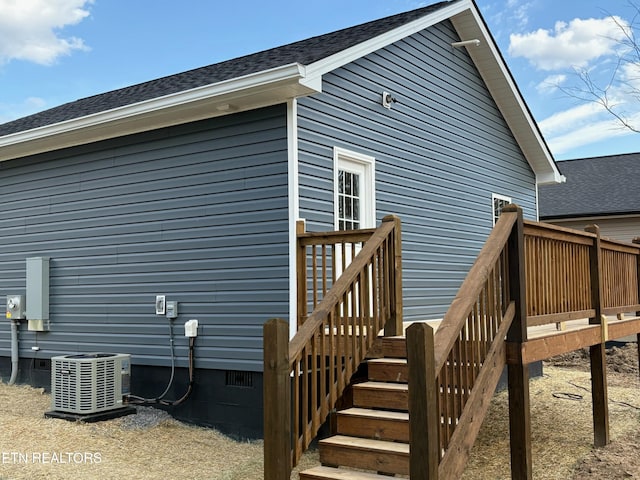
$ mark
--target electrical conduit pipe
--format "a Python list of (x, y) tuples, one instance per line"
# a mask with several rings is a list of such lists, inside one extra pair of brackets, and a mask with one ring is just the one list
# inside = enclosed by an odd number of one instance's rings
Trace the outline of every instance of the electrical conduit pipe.
[(11, 385), (15, 384), (18, 374), (18, 363), (19, 359), (18, 340), (18, 323), (15, 321), (11, 321), (11, 376), (8, 384)]

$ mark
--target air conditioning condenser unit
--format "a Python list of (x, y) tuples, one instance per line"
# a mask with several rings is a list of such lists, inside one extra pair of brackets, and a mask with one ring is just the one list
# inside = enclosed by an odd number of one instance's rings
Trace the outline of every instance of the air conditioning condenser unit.
[(92, 414), (116, 409), (124, 407), (123, 397), (130, 393), (130, 354), (96, 353), (86, 353), (51, 357), (51, 368), (52, 410), (60, 412), (66, 412), (76, 414)]

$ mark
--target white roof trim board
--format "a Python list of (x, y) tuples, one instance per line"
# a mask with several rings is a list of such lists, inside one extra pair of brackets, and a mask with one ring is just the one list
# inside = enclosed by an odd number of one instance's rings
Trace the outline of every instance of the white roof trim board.
[(538, 184), (560, 183), (564, 181), (542, 136), (473, 0), (457, 0), (449, 3), (419, 18), (307, 65), (292, 63), (258, 72), (72, 119), (10, 134), (0, 137), (0, 161), (6, 160), (106, 139), (281, 103), (293, 98), (321, 92), (322, 75), (397, 41), (449, 18), (462, 40), (481, 39), (481, 46), (467, 49), (536, 176)]

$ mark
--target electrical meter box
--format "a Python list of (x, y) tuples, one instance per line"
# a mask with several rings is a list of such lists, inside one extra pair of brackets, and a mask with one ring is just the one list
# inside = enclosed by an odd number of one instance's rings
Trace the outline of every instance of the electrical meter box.
[(25, 299), (24, 295), (7, 295), (6, 300), (6, 318), (12, 320), (17, 320), (26, 318), (25, 311)]

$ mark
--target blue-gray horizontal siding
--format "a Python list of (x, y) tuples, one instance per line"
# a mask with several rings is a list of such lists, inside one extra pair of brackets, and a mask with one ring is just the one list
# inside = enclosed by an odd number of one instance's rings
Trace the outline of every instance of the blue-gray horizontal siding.
[[(343, 67), (324, 77), (323, 94), (299, 101), (300, 216), (307, 219), (309, 230), (333, 229), (332, 147), (337, 146), (374, 156), (376, 160), (376, 208), (378, 221), (386, 214), (397, 214), (403, 222), (404, 310), (406, 320), (441, 317), (446, 310), (492, 227), (492, 193), (506, 195), (522, 206), (527, 217), (536, 218), (535, 177), (475, 67), (464, 50), (452, 49), (451, 42), (459, 40), (449, 22), (444, 22)], [(389, 111), (380, 104), (382, 91), (391, 92), (397, 101)]]
[[(194, 317), (201, 323), (196, 344), (196, 367), (260, 371), (262, 367), (262, 325), (269, 317), (288, 317), (288, 211), (286, 117), (285, 106), (277, 106), (49, 154), (0, 164), (0, 295), (25, 293), (25, 258), (36, 256), (50, 256), (50, 332), (35, 334), (22, 325), (20, 355), (33, 357), (32, 346), (40, 346), (39, 358), (77, 352), (100, 351), (131, 353), (135, 364), (170, 365), (168, 319), (155, 315), (155, 294), (179, 302), (179, 318), (173, 322), (179, 365), (186, 365), (187, 344), (183, 324)], [(0, 322), (0, 355), (8, 356), (10, 351), (8, 322)]]

